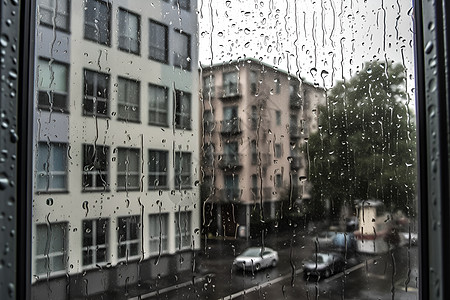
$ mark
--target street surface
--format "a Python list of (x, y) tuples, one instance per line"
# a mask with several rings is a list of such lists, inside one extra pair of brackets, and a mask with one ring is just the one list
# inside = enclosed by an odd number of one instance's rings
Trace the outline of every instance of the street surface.
[(403, 246), (381, 255), (367, 255), (357, 254), (352, 256), (348, 255), (346, 262), (346, 271), (336, 274), (329, 278), (309, 278), (305, 281), (302, 270), (302, 261), (312, 255), (315, 251), (315, 245), (310, 236), (295, 234), (284, 233), (267, 237), (264, 242), (265, 246), (278, 250), (280, 260), (276, 267), (262, 270), (254, 273), (235, 270), (232, 266), (233, 259), (249, 246), (261, 245), (261, 240), (246, 241), (240, 240), (208, 240), (201, 254), (196, 261), (202, 273), (207, 275), (195, 278), (191, 281), (170, 289), (162, 290), (158, 294), (142, 295), (142, 299), (150, 298), (157, 299), (330, 299), (418, 299), (417, 287), (418, 283), (418, 250), (416, 246), (411, 247)]

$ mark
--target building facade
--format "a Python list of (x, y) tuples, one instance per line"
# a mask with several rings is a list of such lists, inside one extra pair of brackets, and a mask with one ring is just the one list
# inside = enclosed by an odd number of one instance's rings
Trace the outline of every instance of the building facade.
[(196, 2), (187, 0), (146, 2), (121, 0), (50, 1), (38, 0), (37, 8), (35, 117), (33, 220), (32, 275), (33, 293), (35, 299), (67, 299), (103, 294), (113, 296), (124, 292), (123, 287), (192, 268), (192, 259), (200, 244), (198, 233), (200, 215), (199, 194), (199, 124), (197, 30)]
[(292, 207), (294, 203), (300, 204), (303, 199), (310, 197), (307, 179), (307, 140), (311, 131), (317, 130), (317, 105), (325, 102), (325, 93), (323, 89), (299, 80), (292, 75), (252, 59), (247, 59), (202, 68), (202, 111), (203, 119), (202, 142), (202, 200), (206, 209), (203, 222), (207, 233), (211, 235), (249, 237), (251, 233), (251, 225), (262, 221), (282, 219), (283, 205)]

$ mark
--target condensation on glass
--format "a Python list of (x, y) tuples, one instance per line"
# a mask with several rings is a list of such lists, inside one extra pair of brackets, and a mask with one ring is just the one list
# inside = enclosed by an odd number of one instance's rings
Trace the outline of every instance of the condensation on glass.
[(411, 6), (408, 0), (393, 3), (325, 0), (306, 4), (295, 1), (223, 1), (162, 0), (150, 2), (118, 0), (36, 0), (35, 90), (34, 94), (32, 290), (33, 299), (127, 299), (196, 297), (202, 299), (238, 298), (303, 299), (338, 296), (344, 299), (417, 298), (418, 278), (416, 168)]

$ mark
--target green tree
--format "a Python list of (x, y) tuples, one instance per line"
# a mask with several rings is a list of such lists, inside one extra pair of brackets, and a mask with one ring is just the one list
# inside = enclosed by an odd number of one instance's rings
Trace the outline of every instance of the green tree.
[(392, 210), (400, 209), (412, 213), (415, 201), (415, 127), (412, 113), (407, 100), (405, 70), (401, 64), (394, 65), (377, 62), (366, 63), (363, 69), (349, 80), (338, 82), (328, 93), (326, 104), (319, 107), (319, 130), (310, 136), (308, 143), (308, 152), (310, 164), (310, 180), (313, 186), (310, 209), (325, 215), (323, 207), (326, 199), (330, 201), (331, 206), (330, 215), (334, 218), (339, 217), (342, 205), (353, 206), (354, 200), (378, 199), (383, 201), (386, 207)]

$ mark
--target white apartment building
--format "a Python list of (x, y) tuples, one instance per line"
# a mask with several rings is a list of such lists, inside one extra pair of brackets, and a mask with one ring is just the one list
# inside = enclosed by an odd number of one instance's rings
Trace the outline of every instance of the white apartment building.
[(200, 244), (198, 233), (200, 215), (199, 194), (199, 121), (197, 31), (196, 1), (186, 0), (147, 1), (107, 0), (38, 0), (36, 45), (35, 142), (33, 213), (32, 279), (34, 299), (70, 299), (103, 294), (112, 299), (124, 291), (123, 287), (192, 268), (191, 261)]
[(306, 83), (290, 74), (253, 59), (245, 59), (211, 66), (204, 66), (202, 70), (202, 112), (203, 116), (202, 145), (202, 200), (205, 204), (205, 231), (212, 235), (249, 237), (251, 233), (251, 224), (257, 224), (262, 217), (265, 222), (282, 218), (283, 210), (310, 197), (307, 176), (308, 159), (305, 145), (310, 133), (317, 130), (317, 105), (325, 102), (325, 93), (322, 88)]

